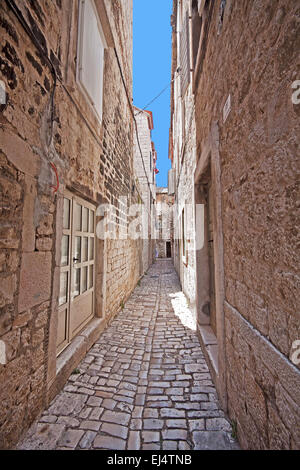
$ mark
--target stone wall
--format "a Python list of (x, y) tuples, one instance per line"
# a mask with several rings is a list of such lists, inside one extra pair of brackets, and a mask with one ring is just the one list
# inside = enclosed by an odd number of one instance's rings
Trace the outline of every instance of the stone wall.
[[(176, 217), (179, 230), (178, 235), (179, 239), (181, 238), (180, 225), (179, 220), (182, 214), (182, 210), (185, 209), (185, 228), (187, 256), (184, 261), (181, 255), (182, 247), (180, 240), (174, 244), (174, 263), (181, 282), (182, 288), (189, 301), (190, 308), (195, 312), (196, 304), (196, 272), (195, 235), (194, 198), (194, 175), (196, 164), (196, 147), (195, 114), (192, 76), (190, 73), (190, 79), (186, 91), (182, 97), (180, 69), (180, 55), (178, 51), (180, 47), (180, 27), (173, 31), (173, 32), (173, 54), (172, 77), (174, 80), (172, 87), (171, 105), (172, 115), (172, 145), (173, 151), (172, 160), (172, 167), (176, 169), (175, 199), (176, 207)], [(185, 16), (185, 12), (190, 12), (190, 0), (184, 0), (179, 13), (177, 6), (173, 12), (174, 16), (179, 23)]]
[[(219, 149), (221, 162), (222, 216), (224, 243), (226, 358), (227, 366), (227, 391), (229, 416), (237, 425), (238, 437), (242, 446), (251, 449), (299, 449), (300, 439), (298, 430), (300, 398), (299, 393), (300, 368), (291, 361), (292, 343), (300, 338), (299, 301), (296, 293), (299, 289), (298, 264), (295, 247), (298, 227), (296, 212), (297, 173), (296, 168), (299, 143), (299, 120), (300, 106), (292, 103), (292, 83), (299, 78), (299, 2), (291, 0), (243, 1), (226, 0), (223, 13), (218, 0), (212, 7), (206, 50), (198, 79), (196, 99), (197, 145), (199, 151), (209, 135), (212, 122), (217, 120), (220, 136)], [(231, 98), (231, 107), (227, 120), (223, 120), (223, 109), (229, 94)]]
[(169, 195), (168, 194), (168, 188), (158, 187), (156, 190), (156, 204), (155, 208), (156, 222), (156, 250), (158, 258), (163, 258), (167, 257), (167, 251), (166, 242), (170, 242), (171, 246), (171, 256), (174, 260), (174, 233), (173, 229), (174, 201), (174, 197)]
[[(11, 448), (45, 406), (49, 389), (63, 386), (56, 384), (56, 336), (63, 207), (63, 194), (66, 189), (94, 204), (111, 203), (118, 206), (121, 196), (129, 196), (130, 202), (137, 202), (137, 192), (132, 192), (133, 176), (133, 122), (130, 107), (132, 80), (132, 0), (95, 0), (108, 46), (105, 52), (103, 119), (102, 124), (96, 118), (76, 82), (76, 58), (78, 18), (78, 3), (71, 0), (34, 2), (27, 0), (16, 2), (20, 14), (38, 41), (38, 48), (5, 1), (0, 4), (0, 78), (5, 84), (7, 95), (7, 105), (1, 105), (0, 124), (1, 197), (0, 230), (0, 304), (0, 339), (6, 353), (0, 365), (0, 448)], [(139, 246), (137, 242), (107, 240), (96, 244), (98, 264), (96, 282), (97, 291), (96, 316), (102, 318), (105, 325), (120, 308), (136, 284), (139, 277)], [(59, 179), (59, 189), (55, 194), (53, 188), (57, 183), (54, 168), (51, 164), (55, 165)]]
[(141, 200), (141, 211), (144, 211), (145, 218), (144, 222), (146, 225), (143, 229), (145, 234), (141, 240), (142, 246), (142, 275), (146, 272), (154, 260), (155, 254), (155, 242), (152, 238), (153, 232), (152, 228), (153, 220), (153, 209), (156, 196), (156, 183), (154, 169), (154, 159), (151, 134), (153, 127), (153, 122), (152, 113), (134, 107), (135, 118), (137, 125), (137, 129), (134, 133), (134, 171), (138, 188), (138, 192)]

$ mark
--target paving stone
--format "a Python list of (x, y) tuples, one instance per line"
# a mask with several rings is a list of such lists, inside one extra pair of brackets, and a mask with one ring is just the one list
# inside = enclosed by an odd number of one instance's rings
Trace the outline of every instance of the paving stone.
[(65, 429), (65, 425), (56, 423), (52, 424), (38, 423), (34, 428), (34, 432), (31, 436), (32, 427), (29, 431), (29, 436), (18, 446), (18, 450), (53, 450), (57, 447), (57, 443), (59, 440)]
[(96, 437), (93, 444), (93, 448), (97, 449), (110, 450), (125, 450), (126, 445), (126, 441), (115, 437), (107, 436), (102, 436), (102, 435)]
[(72, 428), (73, 427), (79, 427), (80, 422), (79, 421), (78, 419), (70, 417), (61, 416), (57, 418), (57, 423), (61, 424), (65, 424), (67, 426)]
[(176, 376), (176, 380), (179, 381), (187, 381), (192, 379), (192, 376), (191, 375), (183, 374), (179, 374), (177, 375)]
[(111, 399), (105, 398), (102, 403), (101, 406), (106, 409), (113, 410), (115, 407), (117, 403), (115, 400)]
[(143, 407), (141, 406), (138, 406), (134, 407), (134, 408), (132, 412), (132, 417), (135, 418), (141, 418), (143, 413)]
[(160, 450), (160, 445), (158, 444), (153, 443), (149, 444), (143, 444), (142, 449), (145, 450), (152, 450), (150, 451), (156, 450)]
[(192, 438), (194, 446), (194, 450), (231, 450), (231, 444), (228, 436), (225, 432), (219, 431), (196, 431), (192, 433)]
[(185, 416), (185, 412), (184, 410), (180, 410), (173, 408), (164, 408), (160, 410), (160, 416), (166, 418), (164, 417), (171, 418), (184, 418)]
[(104, 410), (103, 408), (93, 408), (93, 409), (89, 417), (90, 420), (95, 420), (95, 421), (99, 420), (100, 417)]
[(184, 391), (183, 392), (183, 388), (177, 387), (179, 388), (174, 387), (176, 388), (172, 388), (166, 389), (165, 393), (168, 395), (183, 395)]
[(80, 428), (83, 429), (98, 431), (99, 430), (101, 426), (101, 422), (88, 420), (84, 420), (86, 421), (82, 421), (81, 425), (80, 423)]
[(102, 402), (103, 402), (103, 399), (98, 397), (90, 397), (87, 402), (87, 406), (88, 405), (92, 407), (100, 407)]
[(222, 418), (208, 418), (210, 419), (206, 419), (206, 428), (209, 432), (209, 430), (216, 431), (231, 431), (231, 426), (229, 422), (226, 419)]
[(70, 429), (66, 431), (65, 431), (61, 437), (58, 443), (59, 446), (69, 447), (73, 449), (75, 449), (77, 445), (84, 433), (84, 431), (78, 430)]
[(178, 442), (176, 441), (170, 441), (172, 440), (163, 442), (163, 450), (177, 450), (178, 446)]
[(195, 402), (206, 401), (207, 403), (208, 399), (208, 395), (206, 394), (190, 394), (190, 398), (189, 396), (191, 402)]
[(142, 428), (142, 419), (138, 418), (133, 418), (130, 423), (130, 429), (135, 430), (141, 430)]
[(90, 431), (86, 431), (84, 435), (79, 443), (79, 447), (82, 449), (90, 449), (95, 438), (97, 434), (96, 432)]
[(186, 403), (176, 402), (175, 405), (176, 408), (188, 410), (200, 410), (200, 404), (198, 403), (189, 403), (191, 402)]
[(157, 395), (164, 394), (164, 389), (160, 388), (149, 388), (147, 392), (150, 395)]
[(145, 408), (144, 411), (144, 415), (143, 413), (144, 418), (158, 418), (159, 415), (158, 410), (150, 408)]
[(151, 431), (144, 431), (143, 430), (142, 435), (143, 440), (145, 443), (156, 442), (160, 441), (160, 434), (159, 432)]
[[(126, 303), (125, 307), (113, 320), (78, 367), (80, 374), (72, 374), (61, 393), (53, 400), (48, 409), (30, 430), (21, 445), (30, 449), (70, 449), (147, 450), (188, 450), (206, 448), (236, 448), (230, 437), (231, 427), (220, 407), (214, 386), (197, 337), (196, 333), (183, 326), (179, 318), (175, 317), (170, 295), (181, 290), (178, 280), (170, 261), (157, 261), (150, 269)], [(164, 264), (168, 265), (169, 275), (165, 274)]]
[(183, 429), (187, 427), (187, 423), (186, 420), (182, 419), (171, 419), (166, 421), (166, 424), (168, 428), (179, 428)]
[(186, 441), (179, 441), (178, 444), (178, 450), (189, 450), (191, 449), (191, 445)]
[(130, 418), (131, 417), (127, 414), (122, 412), (109, 411), (107, 410), (103, 413), (102, 418), (102, 420), (105, 421), (118, 424), (128, 425)]
[(49, 414), (56, 415), (56, 416), (63, 415), (61, 416), (75, 415), (79, 413), (87, 400), (87, 395), (78, 394), (66, 392), (63, 392), (53, 401), (48, 410)]
[(189, 387), (190, 384), (189, 381), (173, 381), (172, 383), (172, 387)]
[(141, 446), (141, 442), (140, 433), (139, 431), (130, 431), (128, 440), (128, 444), (127, 449), (130, 450), (140, 450)]
[(162, 429), (163, 427), (164, 421), (159, 419), (144, 419), (143, 422), (143, 428), (146, 429)]
[(57, 416), (51, 415), (45, 415), (47, 416), (42, 416), (39, 421), (39, 422), (44, 423), (54, 423), (58, 420)]
[(205, 429), (205, 420), (203, 419), (189, 419), (189, 427), (190, 431), (203, 430)]
[(165, 395), (150, 395), (146, 397), (146, 401), (165, 401), (169, 399), (171, 397), (169, 397)]
[(169, 429), (162, 431), (163, 440), (164, 439), (176, 440), (174, 439), (186, 440), (187, 438), (187, 431), (184, 429)]
[(91, 389), (83, 387), (81, 387), (78, 389), (78, 393), (79, 392), (83, 394), (90, 395), (94, 395), (95, 391)]
[(152, 402), (147, 402), (147, 406), (150, 407), (159, 408), (172, 407), (172, 402), (170, 401), (153, 401), (155, 402), (150, 401)]
[(128, 429), (127, 427), (116, 424), (108, 423), (103, 423), (100, 431), (111, 435), (116, 437), (120, 437), (124, 439), (126, 439), (128, 434)]

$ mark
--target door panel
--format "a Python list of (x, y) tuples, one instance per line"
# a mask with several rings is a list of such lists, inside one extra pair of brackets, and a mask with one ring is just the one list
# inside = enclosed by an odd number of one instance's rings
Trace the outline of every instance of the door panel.
[(68, 193), (64, 199), (63, 232), (61, 250), (61, 265), (59, 303), (57, 343), (57, 353), (59, 354), (88, 322), (94, 316), (94, 274), (95, 236), (94, 232), (95, 226), (95, 208), (89, 203)]
[(82, 328), (87, 322), (87, 321), (93, 317), (93, 304), (94, 298), (93, 300), (94, 295), (92, 291), (78, 296), (72, 303), (71, 311), (70, 324), (70, 335), (72, 339)]

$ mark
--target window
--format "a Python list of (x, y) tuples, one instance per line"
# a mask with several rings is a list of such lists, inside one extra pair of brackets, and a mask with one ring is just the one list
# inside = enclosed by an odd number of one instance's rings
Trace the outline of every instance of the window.
[(87, 99), (93, 108), (98, 118), (102, 120), (103, 81), (104, 59), (104, 49), (106, 45), (102, 29), (95, 5), (93, 0), (80, 0), (79, 25), (78, 50), (78, 58), (77, 79)]
[(188, 11), (186, 11), (184, 21), (183, 20), (180, 36), (180, 58), (181, 80), (181, 96), (184, 96), (187, 88), (190, 81), (190, 59), (189, 36), (189, 18)]
[(192, 37), (193, 59), (193, 67), (195, 70), (199, 45), (200, 41), (200, 37), (202, 28), (202, 16), (200, 16), (198, 9), (198, 2), (197, 0), (193, 0), (192, 5)]
[(202, 68), (205, 56), (207, 44), (208, 34), (213, 8), (214, 3), (209, 0), (193, 0), (192, 5), (192, 44), (193, 60), (194, 80), (194, 84), (193, 89), (195, 90)]
[(186, 246), (185, 229), (185, 212), (183, 208), (182, 213), (182, 253), (184, 263), (186, 259)]

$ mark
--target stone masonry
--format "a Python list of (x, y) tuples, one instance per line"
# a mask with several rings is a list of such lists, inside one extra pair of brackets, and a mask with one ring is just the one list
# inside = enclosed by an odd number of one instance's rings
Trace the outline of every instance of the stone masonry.
[[(300, 449), (300, 398), (299, 341), (300, 337), (299, 296), (299, 257), (296, 249), (299, 236), (299, 214), (296, 196), (299, 186), (299, 167), (300, 103), (293, 98), (294, 91), (299, 88), (300, 9), (298, 0), (174, 0), (172, 20), (173, 36), (170, 155), (177, 180), (175, 202), (181, 210), (189, 200), (204, 207), (200, 226), (195, 230), (195, 214), (186, 220), (185, 232), (191, 234), (190, 247), (204, 237), (186, 261), (180, 253), (180, 242), (175, 251), (175, 262), (184, 291), (193, 304), (193, 298), (188, 292), (194, 293), (199, 336), (223, 406), (236, 426), (240, 446), (245, 449)], [(184, 148), (182, 136), (190, 126), (192, 130)], [(190, 278), (186, 279), (187, 270), (181, 265), (191, 263)]]
[(167, 250), (167, 243), (170, 243), (170, 250), (171, 252), (169, 257), (173, 257), (174, 251), (173, 228), (173, 217), (174, 197), (168, 194), (168, 188), (162, 187), (156, 187), (156, 204), (155, 208), (156, 228), (156, 244), (157, 254), (159, 258), (163, 258), (168, 257)]
[(192, 319), (171, 260), (157, 260), (126, 303), (123, 309), (73, 372), (63, 390), (34, 424), (19, 445), (17, 449), (62, 449), (163, 450), (238, 449), (237, 444), (231, 436), (232, 432), (231, 426), (220, 408), (211, 377), (198, 341)]
[(101, 203), (114, 205), (119, 211), (127, 213), (127, 207), (120, 207), (122, 199), (127, 198), (128, 204), (137, 203), (137, 192), (132, 190), (135, 179), (133, 168), (133, 120), (131, 104), (132, 86), (132, 0), (96, 0), (93, 4), (103, 31), (105, 42), (103, 74), (103, 108), (101, 121), (97, 118), (90, 102), (79, 86), (77, 77), (79, 20), (79, 2), (71, 0), (53, 1), (10, 0), (0, 2), (0, 79), (6, 90), (6, 102), (0, 105), (0, 189), (1, 193), (0, 234), (0, 448), (10, 448), (36, 416), (61, 389), (70, 374), (133, 290), (140, 276), (138, 241), (133, 240), (95, 240), (94, 255), (97, 260), (94, 276), (93, 319), (79, 335), (67, 339), (67, 346), (57, 359), (58, 317), (58, 300), (60, 296), (61, 252), (65, 193), (71, 194), (74, 201), (79, 198), (96, 209)]

